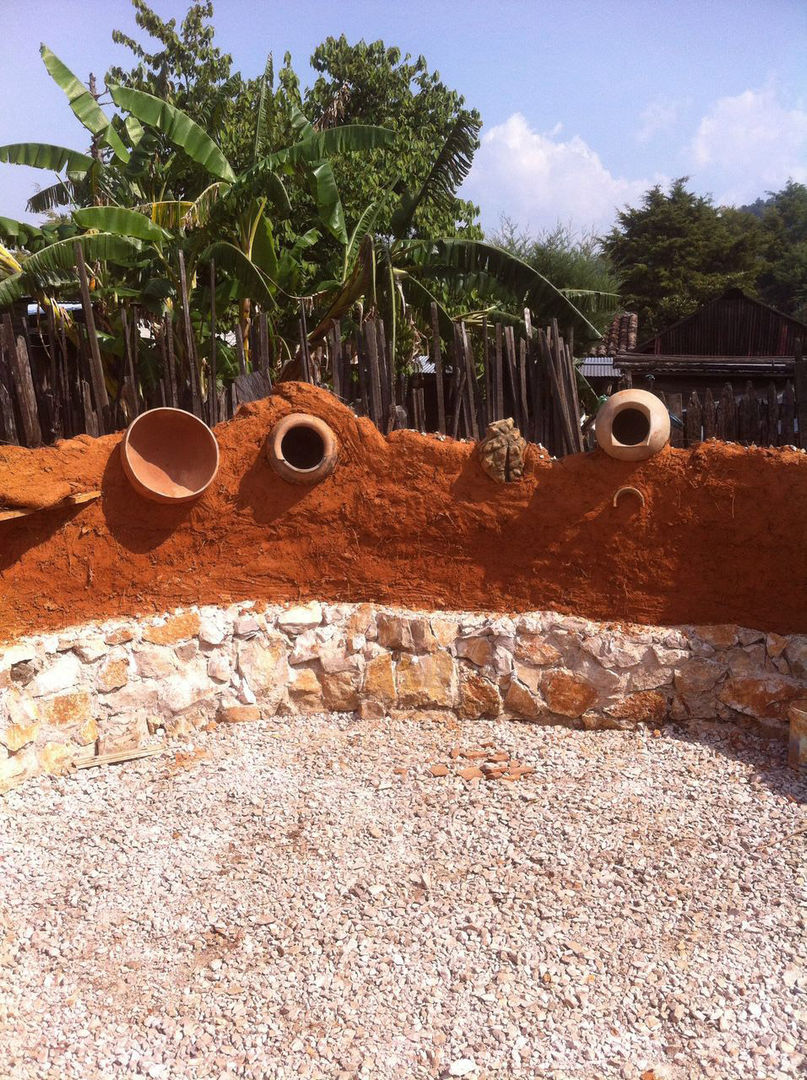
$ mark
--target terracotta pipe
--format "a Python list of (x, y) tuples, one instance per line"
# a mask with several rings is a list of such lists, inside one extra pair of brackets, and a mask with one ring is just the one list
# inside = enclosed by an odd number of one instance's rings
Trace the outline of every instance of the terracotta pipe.
[(605, 453), (616, 459), (628, 461), (640, 461), (654, 456), (668, 443), (670, 435), (670, 417), (664, 403), (652, 393), (636, 389), (628, 389), (615, 393), (603, 405), (596, 416), (595, 431), (598, 444)]
[(266, 455), (271, 467), (283, 479), (294, 484), (315, 484), (331, 474), (337, 462), (339, 450), (338, 442), (332, 429), (322, 420), (312, 415), (303, 413), (294, 413), (287, 416), (272, 429), (266, 443)]

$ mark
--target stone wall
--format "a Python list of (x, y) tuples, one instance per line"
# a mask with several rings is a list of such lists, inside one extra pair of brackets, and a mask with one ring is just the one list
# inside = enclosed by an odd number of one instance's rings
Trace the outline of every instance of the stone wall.
[(96, 756), (129, 749), (216, 723), (246, 722), (262, 715), (354, 710), (369, 718), (402, 710), (449, 712), (458, 718), (503, 717), (593, 729), (659, 725), (666, 720), (749, 718), (777, 734), (786, 732), (789, 708), (807, 700), (807, 636), (784, 637), (729, 625), (667, 628), (605, 624), (543, 611), (512, 617), (474, 613), (422, 613), (369, 605), (328, 604), (260, 608), (248, 603), (225, 608), (200, 607), (157, 618), (110, 621), (27, 638), (0, 647), (0, 791), (42, 772), (58, 772)]

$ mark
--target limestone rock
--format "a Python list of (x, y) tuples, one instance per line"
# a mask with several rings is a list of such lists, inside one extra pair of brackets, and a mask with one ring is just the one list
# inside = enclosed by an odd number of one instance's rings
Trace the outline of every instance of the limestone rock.
[(95, 742), (98, 736), (98, 728), (96, 719), (92, 716), (87, 718), (77, 731), (73, 736), (73, 740), (80, 745), (84, 746)]
[(70, 770), (72, 763), (71, 752), (68, 746), (57, 742), (46, 742), (37, 754), (38, 762), (43, 772), (52, 775), (63, 775)]
[(257, 706), (251, 705), (231, 705), (220, 707), (217, 713), (217, 720), (222, 723), (233, 724), (233, 723), (254, 722), (260, 720), (261, 716), (260, 710)]
[(782, 720), (786, 718), (788, 704), (804, 694), (803, 686), (793, 680), (777, 675), (770, 674), (760, 678), (748, 677), (729, 678), (720, 689), (719, 696), (720, 701), (739, 712), (761, 719)]
[(386, 648), (398, 651), (421, 652), (433, 651), (438, 645), (428, 621), (425, 617), (409, 616), (391, 613), (379, 612), (376, 617), (378, 644)]
[(137, 672), (143, 679), (152, 679), (159, 680), (167, 678), (175, 674), (178, 669), (178, 661), (172, 650), (162, 646), (145, 646), (135, 650), (133, 654)]
[(62, 656), (52, 664), (42, 670), (27, 687), (27, 691), (33, 698), (58, 693), (76, 686), (80, 678), (82, 665), (78, 657), (71, 653)]
[(597, 688), (585, 678), (564, 670), (558, 670), (545, 675), (542, 681), (542, 692), (548, 708), (553, 713), (574, 718), (580, 716), (596, 703), (599, 696)]
[(222, 626), (216, 621), (210, 617), (206, 617), (200, 621), (198, 636), (200, 642), (204, 645), (211, 647), (216, 647), (222, 644), (226, 637), (226, 633)]
[(322, 605), (316, 602), (312, 602), (305, 605), (298, 605), (285, 610), (277, 616), (277, 625), (288, 634), (296, 634), (322, 624), (323, 616)]
[(530, 664), (540, 666), (558, 663), (562, 656), (561, 652), (554, 646), (538, 635), (529, 634), (517, 638), (515, 643), (514, 652), (516, 659)]
[(693, 628), (696, 635), (703, 641), (717, 649), (729, 648), (738, 642), (738, 628), (730, 624), (719, 624), (717, 625), (697, 626)]
[(513, 678), (510, 684), (504, 699), (504, 708), (513, 715), (529, 719), (538, 719), (541, 714), (540, 705), (529, 689)]
[(456, 697), (456, 675), (454, 663), (450, 655), (444, 652), (438, 652), (421, 656), (406, 654), (402, 656), (397, 666), (396, 676), (398, 700), (402, 706), (425, 706), (452, 707)]
[(96, 688), (101, 693), (108, 693), (127, 685), (129, 674), (129, 664), (127, 658), (109, 659), (100, 670), (96, 682)]
[(108, 632), (104, 639), (107, 645), (112, 646), (126, 644), (134, 639), (134, 631), (129, 627), (123, 626)]
[(352, 712), (358, 708), (359, 702), (355, 676), (349, 672), (345, 671), (333, 674), (324, 674), (321, 678), (322, 691), (324, 703), (328, 708), (338, 712)]
[(84, 638), (73, 646), (73, 650), (78, 657), (85, 663), (92, 663), (104, 656), (108, 651), (109, 647), (104, 638), (99, 635)]
[(676, 668), (674, 675), (674, 683), (677, 690), (681, 693), (691, 694), (711, 690), (726, 672), (725, 666), (716, 661), (702, 658), (695, 658)]
[(790, 638), (773, 633), (769, 633), (766, 638), (766, 647), (768, 656), (775, 658), (779, 657), (783, 653), (790, 642)]
[(234, 627), (234, 636), (240, 638), (252, 638), (260, 634), (262, 628), (257, 619), (252, 615), (242, 615), (235, 620)]
[(386, 652), (367, 662), (364, 676), (363, 697), (386, 706), (395, 704), (397, 697), (391, 656)]
[(85, 690), (81, 690), (44, 699), (40, 703), (40, 712), (43, 722), (52, 726), (67, 727), (82, 724), (92, 712), (92, 701), (90, 693)]
[(321, 708), (323, 697), (321, 684), (316, 672), (311, 668), (297, 668), (291, 670), (295, 680), (290, 683), (289, 689), (290, 695), (295, 704), (305, 710), (315, 711)]
[(495, 654), (493, 645), (490, 638), (482, 636), (471, 636), (457, 639), (455, 648), (457, 655), (469, 661), (480, 668), (492, 665)]
[(807, 675), (807, 636), (793, 636), (790, 641), (783, 654), (789, 663), (791, 673), (796, 677), (803, 678)]
[(477, 450), (480, 464), (484, 472), (495, 481), (499, 483), (506, 483), (519, 481), (523, 477), (524, 459), (527, 444), (512, 418), (495, 421), (488, 425), (486, 436), (479, 442)]
[(35, 740), (40, 728), (40, 724), (35, 722), (28, 724), (11, 724), (0, 732), (0, 744), (4, 745), (10, 752), (15, 753)]
[(498, 688), (495, 683), (474, 671), (463, 669), (460, 675), (460, 697), (457, 711), (463, 719), (497, 718), (502, 712), (502, 699)]
[(655, 691), (644, 691), (627, 696), (619, 702), (606, 708), (604, 713), (618, 723), (620, 728), (633, 728), (641, 724), (657, 727), (663, 723), (667, 715), (667, 699), (664, 695)]
[(207, 672), (209, 677), (219, 682), (225, 683), (229, 682), (232, 672), (231, 664), (229, 658), (225, 655), (215, 654), (210, 657), (207, 667)]
[(261, 704), (266, 706), (268, 710), (275, 711), (285, 696), (289, 675), (286, 646), (282, 639), (277, 638), (258, 639), (242, 642), (238, 647), (238, 669)]
[(165, 622), (148, 626), (143, 633), (143, 640), (156, 645), (173, 645), (196, 636), (200, 627), (200, 618), (197, 612), (187, 612), (180, 615), (168, 618)]
[(20, 753), (16, 753), (9, 757), (5, 757), (0, 753), (0, 794), (10, 790), (29, 777), (36, 775), (39, 770), (39, 764), (34, 750), (30, 748)]
[(98, 753), (103, 754), (137, 748), (146, 742), (150, 734), (146, 715), (142, 710), (104, 725), (99, 738)]

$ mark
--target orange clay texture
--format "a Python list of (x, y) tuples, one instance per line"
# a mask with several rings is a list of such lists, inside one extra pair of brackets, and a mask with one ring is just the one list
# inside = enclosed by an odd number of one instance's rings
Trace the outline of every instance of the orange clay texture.
[[(221, 469), (207, 493), (196, 504), (173, 507), (149, 502), (134, 494), (121, 470), (120, 434), (97, 439), (83, 436), (35, 451), (13, 447), (0, 450), (0, 507), (45, 506), (30, 516), (0, 522), (0, 640), (112, 616), (145, 615), (191, 604), (226, 604), (237, 600), (379, 602), (416, 608), (513, 612), (544, 608), (606, 621), (663, 624), (733, 623), (781, 633), (807, 632), (807, 455), (787, 449), (749, 448), (714, 441), (688, 451), (667, 448), (645, 463), (617, 462), (599, 450), (554, 461), (534, 445), (527, 449), (524, 481), (501, 486), (481, 471), (474, 444), (399, 430), (386, 438), (327, 393), (302, 383), (279, 384), (271, 398), (242, 407), (234, 419), (215, 428), (221, 451)], [(331, 425), (341, 445), (335, 473), (316, 486), (289, 485), (272, 471), (265, 459), (265, 440), (276, 423), (289, 412), (311, 412)], [(52, 506), (67, 495), (99, 488), (103, 498), (81, 506)], [(626, 492), (614, 508), (613, 496), (623, 486), (636, 487), (645, 500)]]

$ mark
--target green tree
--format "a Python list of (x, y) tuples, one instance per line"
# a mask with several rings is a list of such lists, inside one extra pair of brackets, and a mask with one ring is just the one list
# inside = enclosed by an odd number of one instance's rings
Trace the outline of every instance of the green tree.
[[(336, 164), (337, 179), (348, 219), (356, 222), (367, 207), (380, 201), (379, 227), (392, 229), (393, 213), (401, 208), (401, 199), (409, 199), (412, 212), (405, 225), (408, 236), (481, 238), (477, 207), (455, 193), (470, 168), (482, 121), (477, 110), (467, 108), (463, 97), (440, 81), (439, 72), (430, 72), (424, 56), (414, 58), (379, 41), (368, 44), (363, 41), (352, 45), (343, 37), (330, 37), (313, 52), (310, 63), (320, 75), (304, 96), (303, 109), (318, 130), (336, 123), (367, 123), (394, 129), (397, 138), (390, 150), (370, 155), (360, 172), (343, 163)], [(456, 167), (454, 174), (443, 173), (442, 189), (411, 207), (449, 138)]]
[(559, 223), (554, 229), (545, 231), (535, 236), (519, 228), (512, 220), (505, 216), (491, 242), (503, 249), (517, 256), (549, 280), (583, 312), (602, 333), (606, 329), (620, 305), (620, 281), (598, 238), (593, 234), (575, 235), (570, 227)]
[(625, 305), (639, 314), (640, 337), (646, 337), (694, 311), (699, 305), (732, 286), (753, 290), (763, 264), (764, 239), (761, 228), (748, 214), (734, 208), (716, 207), (710, 198), (698, 196), (687, 189), (688, 176), (675, 180), (667, 193), (658, 184), (645, 194), (640, 208), (627, 208), (619, 213), (617, 225), (602, 240), (603, 249), (614, 265), (622, 281), (622, 295)]
[(807, 321), (807, 186), (790, 180), (780, 192), (768, 192), (765, 199), (760, 198), (742, 209), (758, 219), (765, 237), (765, 264), (757, 283), (761, 297), (773, 306), (786, 313)]

